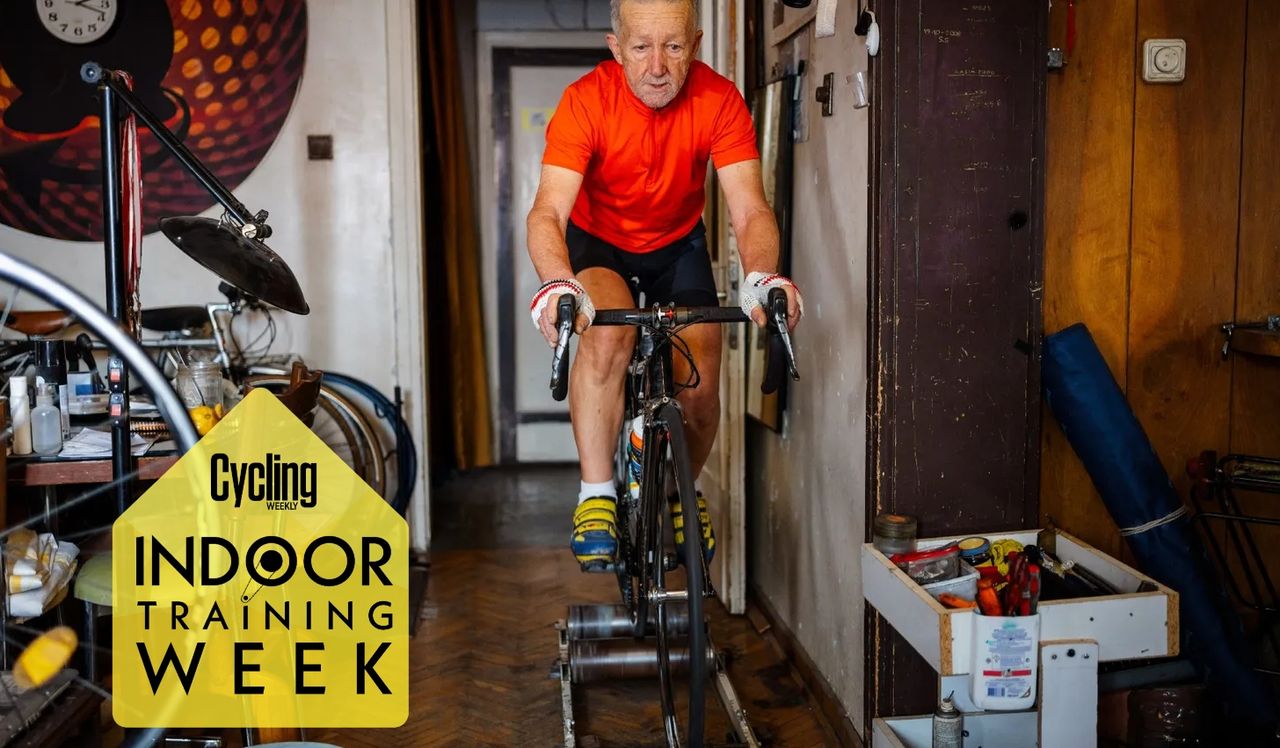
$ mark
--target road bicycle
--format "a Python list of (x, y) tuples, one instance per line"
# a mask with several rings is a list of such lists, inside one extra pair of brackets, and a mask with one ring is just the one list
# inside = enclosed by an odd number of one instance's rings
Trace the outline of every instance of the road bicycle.
[[(619, 440), (619, 465), (626, 466), (633, 418), (642, 417), (642, 442), (638, 488), (633, 497), (625, 467), (617, 478), (619, 551), (612, 566), (637, 639), (655, 634), (661, 704), (667, 745), (680, 747), (682, 730), (690, 747), (703, 745), (706, 686), (712, 666), (703, 611), (705, 599), (714, 595), (702, 542), (702, 533), (682, 407), (675, 397), (682, 388), (697, 386), (698, 376), (691, 352), (678, 333), (692, 324), (748, 322), (748, 317), (738, 307), (685, 307), (655, 305), (650, 308), (597, 310), (593, 326), (633, 326), (639, 330), (627, 375), (623, 427)], [(799, 379), (787, 326), (787, 298), (783, 289), (771, 289), (765, 311), (770, 332), (763, 391), (774, 392), (782, 383), (784, 362), (792, 378)], [(576, 316), (575, 297), (562, 294), (557, 305), (558, 339), (553, 357), (550, 387), (556, 401), (567, 395), (569, 359), (568, 346)], [(668, 471), (672, 477), (684, 524), (682, 547), (668, 551)], [(676, 699), (677, 663), (688, 662), (687, 700), (683, 716)], [(688, 382), (674, 382), (673, 355), (687, 359), (691, 371)], [(667, 575), (684, 565), (685, 589), (675, 589)], [(676, 640), (686, 619), (688, 630), (683, 642)]]
[[(272, 307), (224, 282), (218, 288), (224, 299), (201, 306), (174, 306), (141, 310), (140, 327), (159, 336), (145, 337), (138, 343), (155, 354), (157, 363), (171, 375), (199, 350), (221, 364), (237, 390), (258, 386), (279, 393), (289, 386), (289, 366), (298, 358), (291, 354), (276, 354), (271, 351), (277, 335)], [(311, 430), (362, 479), (403, 515), (407, 509), (417, 476), (417, 448), (398, 404), (369, 384), (349, 375), (325, 370)], [(262, 329), (243, 345), (235, 333), (236, 323), (252, 312), (265, 320)]]

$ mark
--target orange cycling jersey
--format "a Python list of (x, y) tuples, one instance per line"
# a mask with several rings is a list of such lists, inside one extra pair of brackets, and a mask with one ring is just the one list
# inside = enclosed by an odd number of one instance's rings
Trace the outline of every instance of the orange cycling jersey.
[(744, 101), (734, 84), (701, 62), (694, 62), (679, 95), (659, 111), (644, 105), (632, 91), (618, 62), (607, 60), (567, 88), (547, 129), (543, 163), (570, 169), (585, 176), (570, 220), (588, 233), (628, 252), (641, 253), (658, 250), (689, 234), (702, 215), (705, 200), (704, 187), (708, 158), (717, 168), (759, 157), (753, 124)]

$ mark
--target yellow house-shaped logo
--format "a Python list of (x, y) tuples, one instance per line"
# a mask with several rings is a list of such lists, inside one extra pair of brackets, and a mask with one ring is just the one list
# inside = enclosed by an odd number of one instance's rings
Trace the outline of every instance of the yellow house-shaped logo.
[(408, 529), (405, 521), (272, 394), (255, 389), (127, 510), (113, 525), (113, 711), (116, 722), (126, 727), (394, 727), (405, 723), (408, 709)]

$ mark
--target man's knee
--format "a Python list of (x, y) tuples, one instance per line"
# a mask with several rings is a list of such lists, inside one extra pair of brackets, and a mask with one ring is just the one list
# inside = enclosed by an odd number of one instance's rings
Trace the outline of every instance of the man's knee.
[(590, 327), (580, 339), (577, 354), (578, 366), (582, 367), (585, 373), (596, 379), (610, 379), (621, 375), (629, 362), (633, 347), (633, 331), (627, 327)]
[(697, 387), (685, 389), (680, 394), (680, 399), (685, 411), (686, 418), (694, 428), (701, 429), (713, 427), (718, 424), (720, 413), (720, 402), (718, 388), (705, 380)]

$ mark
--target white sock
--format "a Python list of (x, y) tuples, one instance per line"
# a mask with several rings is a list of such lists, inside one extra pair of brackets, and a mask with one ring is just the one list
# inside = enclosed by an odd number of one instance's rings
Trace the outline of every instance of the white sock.
[(589, 498), (602, 496), (613, 497), (616, 492), (614, 484), (612, 481), (597, 483), (590, 483), (585, 481), (581, 481), (578, 503), (580, 505)]

